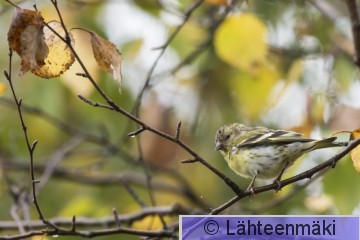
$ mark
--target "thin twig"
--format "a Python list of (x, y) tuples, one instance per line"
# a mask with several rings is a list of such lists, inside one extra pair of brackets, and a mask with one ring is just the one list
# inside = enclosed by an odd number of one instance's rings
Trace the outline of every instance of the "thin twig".
[(185, 160), (181, 160), (181, 163), (194, 163), (198, 161), (197, 159), (187, 159)]
[(181, 121), (179, 121), (177, 125), (175, 136), (175, 139), (179, 140), (181, 127)]
[(180, 25), (179, 24), (173, 33), (172, 33), (168, 39), (162, 46), (154, 48), (152, 49), (157, 50), (167, 48), (169, 45), (178, 34), (180, 31), (182, 29), (189, 19), (194, 11), (201, 6), (201, 4), (206, 0), (199, 0), (193, 4), (185, 13), (184, 15), (185, 17)]
[(110, 106), (95, 102), (94, 102), (83, 96), (79, 94), (78, 96), (79, 98), (80, 99), (86, 103), (94, 107), (98, 107), (105, 108), (110, 110), (114, 110), (114, 108)]
[(34, 152), (38, 141), (36, 140), (31, 144), (30, 145), (29, 135), (28, 137), (27, 127), (23, 116), (21, 108), (22, 103), (22, 99), (19, 99), (16, 94), (15, 89), (13, 85), (12, 78), (12, 51), (13, 50), (9, 49), (9, 64), (8, 71), (4, 71), (4, 74), (9, 83), (11, 89), (12, 95), (17, 106), (18, 114), (21, 124), (24, 135), (27, 148), (29, 153), (30, 161), (30, 171), (32, 191), (32, 199), (40, 219), (41, 220), (47, 225), (54, 228), (55, 229), (59, 229), (55, 225), (48, 221), (44, 216), (38, 202), (36, 191), (36, 185), (39, 181), (35, 179), (34, 168)]
[(33, 201), (38, 213), (41, 220), (45, 220), (41, 210), (37, 200), (36, 191), (36, 187), (34, 171), (33, 166), (34, 153), (37, 141), (36, 139), (31, 145), (28, 135), (27, 128), (27, 127), (25, 123), (21, 109), (21, 105), (22, 99), (18, 99), (16, 95), (12, 80), (12, 51), (13, 50), (9, 49), (9, 65), (7, 73), (5, 70), (4, 74), (9, 83), (11, 89), (12, 95), (17, 106), (18, 113), (22, 128), (24, 135), (27, 148), (29, 153), (30, 161), (30, 171), (32, 186)]
[(73, 232), (76, 232), (76, 218), (75, 214), (72, 218), (71, 226), (71, 230), (69, 231)]
[(163, 46), (156, 48), (161, 50), (147, 74), (147, 76), (144, 84), (138, 95), (137, 99), (135, 101), (135, 108), (134, 106), (135, 112), (135, 116), (139, 117), (139, 110), (143, 96), (148, 87), (154, 71), (157, 66), (159, 61), (170, 44), (184, 26), (187, 23), (191, 16), (194, 11), (199, 8), (204, 1), (205, 0), (199, 0), (191, 6), (185, 13), (185, 17), (182, 22), (170, 36)]
[(146, 128), (145, 130), (142, 126), (141, 128), (135, 131), (129, 133), (128, 136), (130, 137), (134, 137), (146, 130)]
[(357, 66), (360, 67), (360, 20), (358, 11), (358, 7), (356, 1), (357, 0), (345, 0), (345, 1), (349, 14), (352, 27), (352, 31), (354, 40), (353, 40), (355, 48), (356, 56), (355, 54), (355, 59), (354, 61)]
[(113, 208), (112, 213), (113, 211), (114, 220), (114, 224), (115, 222), (116, 227), (120, 227), (121, 225), (119, 218), (118, 212), (117, 212), (116, 208)]
[(53, 155), (47, 163), (45, 168), (40, 178), (40, 182), (38, 185), (37, 189), (37, 193), (45, 186), (53, 174), (55, 170), (59, 164), (69, 152), (70, 151), (77, 146), (82, 142), (82, 138), (80, 137), (75, 137), (63, 146), (58, 149)]
[(145, 203), (139, 196), (135, 191), (135, 190), (131, 188), (129, 184), (127, 182), (123, 182), (123, 185), (124, 187), (127, 191), (132, 197), (135, 201), (135, 202), (139, 204), (142, 208), (147, 207), (147, 205)]
[(59, 15), (60, 22), (62, 26), (65, 33), (65, 42), (67, 45), (71, 45), (71, 40), (70, 36), (63, 19), (59, 9), (58, 7), (58, 3), (57, 0), (50, 0), (54, 6), (56, 11), (57, 11), (58, 17)]
[(5, 1), (18, 9), (19, 9), (21, 8), (17, 5), (8, 0), (5, 0)]

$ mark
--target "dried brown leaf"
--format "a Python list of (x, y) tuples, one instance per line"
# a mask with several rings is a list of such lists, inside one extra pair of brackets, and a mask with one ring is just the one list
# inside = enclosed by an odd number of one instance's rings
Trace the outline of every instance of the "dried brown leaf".
[[(73, 54), (68, 46), (54, 33), (49, 28), (45, 26), (44, 29), (45, 42), (49, 49), (49, 54), (45, 60), (45, 64), (39, 68), (32, 70), (32, 73), (44, 78), (51, 78), (56, 77), (68, 70), (75, 60), (74, 54)], [(52, 22), (48, 25), (57, 32), (61, 36), (65, 38), (65, 32), (61, 24), (57, 22)], [(71, 41), (71, 45), (74, 46), (75, 42), (73, 37), (71, 33), (69, 34)]]
[(21, 64), (20, 77), (27, 72), (38, 68), (45, 64), (44, 60), (48, 56), (49, 50), (44, 40), (43, 30), (43, 26), (40, 27), (36, 25), (30, 25), (25, 28), (21, 35)]
[(114, 44), (100, 37), (95, 33), (94, 32), (90, 32), (91, 38), (91, 43), (95, 59), (99, 66), (100, 67), (104, 70), (113, 74), (113, 76), (114, 80), (118, 82), (120, 86), (121, 84), (122, 79), (121, 72), (121, 63), (122, 59), (121, 54)]
[(8, 37), (9, 47), (14, 50), (20, 55), (21, 55), (21, 34), (25, 29), (27, 27), (30, 25), (35, 25), (39, 26), (44, 25), (44, 20), (41, 15), (40, 12), (28, 10), (24, 9), (16, 8), (15, 12), (12, 17), (12, 21), (8, 32)]
[[(350, 152), (351, 158), (353, 162), (354, 167), (358, 173), (359, 171), (360, 173), (360, 146), (358, 146), (355, 148)], [(360, 138), (360, 129), (355, 129), (357, 130), (352, 131), (350, 136), (350, 140), (354, 140)]]
[(21, 66), (20, 75), (24, 75), (27, 71), (35, 69), (45, 64), (44, 60), (47, 56), (49, 51), (47, 45), (45, 44), (43, 30), (44, 24), (44, 20), (39, 12), (23, 9), (17, 8), (13, 16), (9, 31), (8, 32), (8, 37), (9, 47), (14, 50), (20, 55), (21, 59)]

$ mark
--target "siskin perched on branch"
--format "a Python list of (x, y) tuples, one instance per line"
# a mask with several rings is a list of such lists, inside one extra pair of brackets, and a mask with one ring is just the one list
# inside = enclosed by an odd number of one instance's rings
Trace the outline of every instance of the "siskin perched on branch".
[(236, 123), (221, 126), (216, 133), (215, 141), (216, 145), (216, 150), (220, 151), (230, 168), (237, 174), (243, 177), (253, 179), (247, 189), (253, 191), (254, 182), (256, 178), (265, 179), (275, 178), (274, 182), (278, 183), (281, 188), (280, 182), (282, 175), (287, 168), (293, 164), (295, 160), (305, 153), (318, 149), (324, 148), (344, 146), (344, 143), (338, 143), (334, 142), (337, 137), (332, 137), (321, 140), (303, 138), (301, 134), (294, 132), (282, 130), (274, 130), (263, 127), (248, 127), (242, 124)]

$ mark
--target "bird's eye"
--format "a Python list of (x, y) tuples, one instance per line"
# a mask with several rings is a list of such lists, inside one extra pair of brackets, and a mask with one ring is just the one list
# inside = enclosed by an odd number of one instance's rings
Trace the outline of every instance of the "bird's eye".
[(230, 134), (227, 134), (225, 137), (226, 141), (227, 140), (230, 138)]

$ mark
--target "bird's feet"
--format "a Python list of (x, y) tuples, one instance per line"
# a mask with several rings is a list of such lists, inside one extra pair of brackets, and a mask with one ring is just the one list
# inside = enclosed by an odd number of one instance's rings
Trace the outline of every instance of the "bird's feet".
[(246, 191), (250, 191), (251, 194), (250, 197), (254, 197), (256, 194), (254, 190), (254, 187), (253, 186), (249, 186), (246, 190)]
[(280, 180), (276, 179), (275, 179), (273, 183), (277, 184), (277, 188), (275, 190), (276, 193), (282, 189), (282, 185)]
[(251, 197), (254, 197), (256, 194), (254, 190), (254, 184), (256, 177), (256, 175), (252, 180), (247, 188), (248, 189), (246, 190), (251, 192)]

